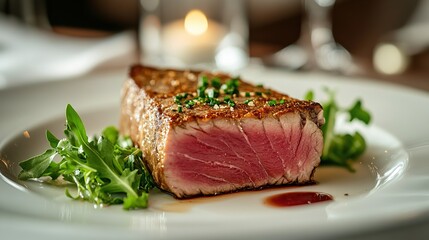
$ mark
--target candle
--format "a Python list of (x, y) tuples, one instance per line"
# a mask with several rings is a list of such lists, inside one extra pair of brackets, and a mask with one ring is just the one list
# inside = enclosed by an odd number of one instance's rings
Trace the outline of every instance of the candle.
[(167, 61), (186, 64), (197, 63), (212, 62), (214, 59), (216, 49), (225, 34), (225, 28), (216, 22), (209, 19), (199, 10), (191, 10), (186, 16), (184, 20), (175, 21), (166, 25), (163, 30), (163, 51)]

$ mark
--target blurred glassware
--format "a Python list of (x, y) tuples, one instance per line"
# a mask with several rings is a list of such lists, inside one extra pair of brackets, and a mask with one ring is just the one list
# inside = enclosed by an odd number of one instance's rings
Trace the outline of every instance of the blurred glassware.
[(332, 31), (331, 12), (336, 0), (302, 0), (302, 4), (305, 10), (306, 18), (302, 24), (301, 31), (301, 35), (297, 42), (288, 46), (269, 57), (264, 59), (265, 63), (294, 70), (305, 68), (306, 69), (316, 68), (328, 71), (333, 71), (348, 74), (356, 72), (358, 70), (350, 54), (345, 48), (335, 41)]
[(420, 53), (429, 48), (429, 1), (425, 0), (426, 1), (420, 1), (416, 11), (406, 25), (401, 28), (394, 31), (389, 34), (374, 48), (373, 61), (374, 68), (377, 72), (388, 75), (394, 75), (404, 73), (412, 63), (412, 57)]
[(236, 71), (248, 64), (248, 25), (246, 13), (246, 2), (241, 0), (230, 1), (226, 0), (209, 0), (203, 1), (181, 0), (141, 0), (142, 13), (139, 32), (142, 63), (152, 65), (168, 67), (180, 67), (197, 66), (203, 68), (207, 66), (214, 67), (226, 71)]

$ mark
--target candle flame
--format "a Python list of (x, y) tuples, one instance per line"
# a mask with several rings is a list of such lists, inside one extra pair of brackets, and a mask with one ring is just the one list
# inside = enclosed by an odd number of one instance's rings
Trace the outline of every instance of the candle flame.
[(207, 31), (208, 27), (208, 22), (207, 18), (202, 11), (198, 10), (191, 10), (186, 16), (185, 18), (184, 25), (187, 32), (194, 35), (200, 35)]

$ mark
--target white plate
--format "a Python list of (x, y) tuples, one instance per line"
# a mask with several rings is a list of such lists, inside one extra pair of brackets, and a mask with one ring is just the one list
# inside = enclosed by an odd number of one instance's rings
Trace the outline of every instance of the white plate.
[[(71, 200), (64, 196), (64, 189), (39, 183), (18, 181), (15, 176), (19, 171), (18, 162), (43, 151), (48, 146), (43, 135), (47, 128), (60, 136), (64, 125), (64, 111), (67, 103), (71, 103), (81, 115), (90, 134), (99, 132), (104, 126), (118, 123), (119, 95), (121, 84), (126, 75), (126, 71), (105, 72), (70, 81), (28, 86), (0, 92), (0, 173), (0, 238), (5, 239), (44, 239), (48, 238), (75, 239), (79, 237), (90, 239), (98, 238), (111, 239), (172, 239), (297, 239), (346, 237), (351, 238), (391, 238), (406, 236), (410, 232), (424, 234), (428, 226), (429, 194), (429, 165), (426, 161), (429, 155), (429, 129), (426, 125), (429, 114), (429, 95), (423, 92), (363, 79), (357, 79), (313, 73), (292, 73), (274, 70), (249, 69), (242, 73), (243, 78), (301, 98), (308, 89), (316, 89), (316, 97), (324, 97), (322, 89), (325, 85), (337, 91), (337, 97), (342, 106), (347, 107), (359, 96), (374, 115), (373, 126), (366, 128), (357, 124), (346, 126), (340, 123), (338, 127), (345, 131), (358, 128), (368, 140), (368, 150), (355, 166), (357, 171), (352, 173), (336, 168), (319, 168), (316, 175), (317, 185), (289, 188), (279, 188), (255, 192), (241, 193), (190, 201), (177, 201), (165, 193), (155, 192), (151, 194), (149, 210), (123, 211), (120, 206), (97, 208), (88, 203)], [(317, 191), (333, 194), (335, 201), (288, 208), (275, 208), (264, 205), (263, 200), (268, 196), (289, 191)], [(23, 136), (26, 129), (30, 134), (30, 139)]]

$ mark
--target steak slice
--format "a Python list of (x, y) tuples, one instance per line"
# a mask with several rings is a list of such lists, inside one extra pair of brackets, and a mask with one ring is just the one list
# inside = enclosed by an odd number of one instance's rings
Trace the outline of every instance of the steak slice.
[[(213, 195), (241, 190), (254, 189), (275, 185), (302, 184), (313, 183), (313, 172), (319, 164), (323, 145), (323, 138), (320, 128), (324, 122), (322, 106), (316, 102), (298, 100), (277, 92), (258, 86), (254, 86), (226, 75), (207, 72), (165, 70), (136, 65), (131, 67), (129, 79), (125, 81), (122, 91), (120, 127), (122, 134), (130, 135), (135, 144), (141, 148), (147, 165), (159, 187), (179, 198), (193, 197), (197, 195)], [(219, 96), (206, 97), (211, 92), (219, 90)]]

